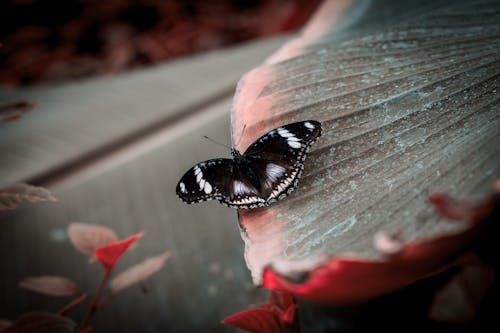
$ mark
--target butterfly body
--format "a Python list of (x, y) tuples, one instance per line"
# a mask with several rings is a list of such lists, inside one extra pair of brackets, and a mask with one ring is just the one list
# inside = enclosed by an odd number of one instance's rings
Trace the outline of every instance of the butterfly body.
[(310, 146), (321, 134), (321, 124), (316, 121), (310, 120), (290, 124), (279, 127), (267, 133), (254, 141), (246, 151), (242, 154), (234, 148), (231, 152), (233, 159), (218, 158), (205, 161), (195, 165), (185, 173), (177, 185), (176, 192), (180, 199), (188, 204), (217, 198), (223, 204), (237, 208), (253, 208), (267, 206), (284, 197), (294, 190), (301, 175), (306, 154)]

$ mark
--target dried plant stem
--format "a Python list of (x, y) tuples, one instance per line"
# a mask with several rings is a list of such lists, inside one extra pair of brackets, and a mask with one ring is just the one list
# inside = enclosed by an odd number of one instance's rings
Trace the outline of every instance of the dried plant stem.
[(64, 316), (66, 315), (77, 306), (84, 301), (87, 297), (87, 295), (85, 294), (80, 294), (79, 297), (73, 300), (68, 304), (60, 310), (57, 313), (62, 316)]
[(89, 306), (86, 314), (80, 326), (80, 328), (79, 332), (83, 332), (89, 325), (91, 318), (98, 308), (99, 301), (100, 299), (105, 286), (111, 274), (111, 269), (105, 271), (104, 275), (100, 282), (96, 292)]

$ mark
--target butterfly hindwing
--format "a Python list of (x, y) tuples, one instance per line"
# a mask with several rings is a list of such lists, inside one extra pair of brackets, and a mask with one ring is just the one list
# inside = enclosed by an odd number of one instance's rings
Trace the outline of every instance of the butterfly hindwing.
[(270, 160), (265, 160), (258, 158), (249, 157), (252, 167), (258, 175), (261, 186), (261, 194), (268, 204), (280, 199), (293, 190), (301, 174), (302, 170), (301, 166), (291, 165), (282, 161)]

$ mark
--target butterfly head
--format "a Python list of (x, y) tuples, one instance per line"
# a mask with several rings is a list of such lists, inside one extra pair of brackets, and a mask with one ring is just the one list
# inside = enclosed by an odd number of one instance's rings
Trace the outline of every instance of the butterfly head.
[(236, 149), (235, 148), (231, 148), (231, 154), (234, 159), (237, 160), (241, 159), (243, 157), (241, 153)]

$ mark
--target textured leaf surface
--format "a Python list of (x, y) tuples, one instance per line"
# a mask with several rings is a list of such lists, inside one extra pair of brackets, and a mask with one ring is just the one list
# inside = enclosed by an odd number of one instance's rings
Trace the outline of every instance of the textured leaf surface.
[(114, 231), (106, 227), (82, 223), (71, 223), (68, 229), (68, 235), (74, 247), (81, 252), (88, 255), (92, 255), (97, 248), (113, 243), (118, 242), (118, 239)]
[[(482, 192), (500, 173), (500, 119), (499, 115), (500, 33), (500, 6), (494, 2), (479, 0), (452, 2), (386, 2), (354, 6), (335, 30), (320, 21), (336, 16), (337, 12), (318, 15), (299, 38), (282, 48), (265, 65), (250, 72), (240, 82), (232, 112), (233, 140), (241, 151), (260, 135), (281, 124), (306, 119), (322, 121), (324, 135), (311, 149), (299, 187), (288, 199), (270, 208), (238, 212), (246, 251), (245, 257), (255, 283), (271, 287), (277, 286), (269, 266), (288, 278), (304, 278), (302, 273), (321, 266), (314, 276), (323, 282), (322, 286), (332, 286), (341, 281), (330, 294), (311, 285), (293, 288), (307, 298), (314, 288), (318, 299), (329, 302), (361, 300), (395, 289), (427, 274), (440, 266), (473, 237), (473, 233), (462, 234), (470, 225), (466, 223), (450, 223), (434, 212), (428, 201), (429, 192), (446, 192), (459, 197)], [(373, 245), (375, 234), (380, 231), (391, 234), (397, 230), (405, 248), (404, 253), (396, 259), (387, 260)], [(247, 129), (240, 142), (241, 130), (245, 124)]]
[(43, 294), (54, 296), (68, 296), (75, 295), (79, 293), (78, 289), (74, 283), (70, 280), (64, 277), (56, 276), (39, 276), (37, 277), (30, 277), (26, 278), (19, 282), (19, 287)]
[(133, 285), (138, 283), (147, 278), (162, 268), (167, 260), (170, 258), (170, 253), (168, 252), (163, 253), (163, 254), (147, 259), (142, 262), (127, 269), (116, 276), (110, 283), (111, 292), (115, 294)]
[(41, 187), (34, 186), (27, 184), (19, 183), (0, 189), (0, 211), (6, 211), (15, 209), (22, 204), (26, 202), (34, 203), (44, 201), (49, 201), (56, 202), (57, 200), (48, 189)]

